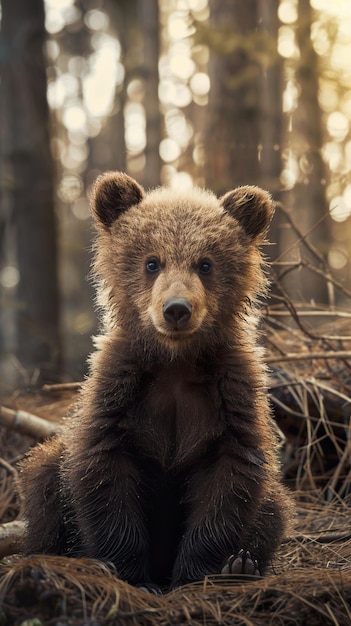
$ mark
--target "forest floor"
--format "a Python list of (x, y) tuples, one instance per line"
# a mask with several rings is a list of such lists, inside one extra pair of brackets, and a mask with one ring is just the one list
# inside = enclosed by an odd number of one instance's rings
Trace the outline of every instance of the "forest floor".
[[(285, 481), (290, 487), (296, 502), (296, 514), (293, 527), (282, 544), (269, 572), (264, 578), (252, 581), (238, 581), (226, 576), (212, 577), (161, 596), (149, 594), (122, 581), (103, 563), (87, 559), (71, 559), (53, 556), (23, 557), (16, 554), (16, 539), (1, 540), (1, 534), (19, 515), (19, 503), (15, 490), (16, 464), (40, 436), (29, 437), (21, 424), (21, 413), (15, 413), (18, 421), (0, 427), (0, 553), (0, 625), (29, 626), (79, 626), (136, 625), (146, 626), (187, 624), (197, 626), (227, 625), (346, 626), (351, 624), (351, 455), (350, 422), (351, 392), (351, 319), (347, 316), (333, 319), (333, 324), (318, 328), (318, 334), (303, 327), (300, 321), (289, 327), (277, 322), (268, 308), (265, 314), (267, 344), (267, 362), (271, 371), (270, 397), (282, 443), (282, 462)], [(9, 397), (5, 407), (15, 412), (25, 411), (55, 423), (64, 415), (75, 398), (76, 389), (49, 387), (18, 392)]]

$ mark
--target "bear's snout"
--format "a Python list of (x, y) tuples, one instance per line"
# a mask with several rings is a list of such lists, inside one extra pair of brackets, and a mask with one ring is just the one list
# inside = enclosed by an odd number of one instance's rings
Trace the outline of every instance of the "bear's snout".
[(180, 345), (187, 345), (189, 337), (199, 330), (207, 313), (206, 293), (201, 281), (196, 272), (174, 269), (170, 266), (167, 270), (161, 271), (153, 283), (151, 297), (147, 310), (146, 325), (151, 322), (158, 334), (157, 339), (168, 346), (172, 352), (179, 349)]
[(163, 306), (163, 315), (167, 323), (171, 325), (173, 329), (178, 329), (180, 330), (185, 328), (192, 314), (192, 305), (188, 300), (183, 298), (173, 297), (166, 301), (166, 302)]

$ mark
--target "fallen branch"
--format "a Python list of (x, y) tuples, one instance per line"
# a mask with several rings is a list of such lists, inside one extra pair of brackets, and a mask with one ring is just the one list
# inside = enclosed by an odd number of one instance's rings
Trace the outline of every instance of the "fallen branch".
[(319, 543), (332, 543), (342, 541), (346, 541), (351, 538), (351, 534), (350, 530), (334, 530), (326, 531), (323, 530), (319, 531), (314, 531), (306, 533), (299, 533), (293, 534), (287, 539), (291, 540), (292, 539), (299, 542), (309, 541), (313, 541)]
[(79, 390), (82, 384), (82, 382), (68, 382), (70, 383), (48, 384), (43, 385), (42, 390), (48, 392), (65, 391), (69, 390), (76, 391), (74, 390)]
[(57, 422), (52, 422), (22, 410), (15, 410), (1, 406), (0, 409), (0, 425), (1, 425), (31, 437), (39, 441), (51, 436), (55, 434), (59, 426)]
[(21, 520), (16, 520), (11, 522), (0, 524), (0, 559), (6, 556), (18, 553), (21, 550), (25, 531), (25, 522)]
[[(345, 318), (351, 318), (351, 313), (344, 311), (340, 311), (314, 310), (298, 309), (296, 306), (296, 310), (299, 316), (306, 317), (316, 317), (320, 316), (322, 317)], [(272, 306), (264, 306), (263, 309), (267, 316), (278, 317), (292, 317), (290, 311), (286, 310), (276, 309)], [(275, 295), (271, 297), (275, 297)]]
[(296, 361), (304, 360), (325, 359), (351, 359), (351, 351), (327, 351), (329, 352), (301, 353), (287, 353), (284, 355), (268, 357), (264, 360), (268, 364), (283, 362)]

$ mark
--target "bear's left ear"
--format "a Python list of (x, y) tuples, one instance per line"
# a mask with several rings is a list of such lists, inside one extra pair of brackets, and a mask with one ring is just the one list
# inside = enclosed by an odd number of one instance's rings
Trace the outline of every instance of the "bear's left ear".
[(227, 212), (239, 222), (248, 237), (254, 242), (258, 244), (263, 240), (275, 210), (274, 202), (269, 193), (258, 187), (254, 186), (243, 186), (230, 191), (220, 198), (220, 203)]
[(106, 172), (98, 177), (93, 187), (91, 201), (91, 207), (92, 213), (98, 223), (108, 230), (116, 219), (124, 212), (134, 205), (139, 204), (145, 195), (143, 188), (132, 178), (126, 174), (121, 172)]

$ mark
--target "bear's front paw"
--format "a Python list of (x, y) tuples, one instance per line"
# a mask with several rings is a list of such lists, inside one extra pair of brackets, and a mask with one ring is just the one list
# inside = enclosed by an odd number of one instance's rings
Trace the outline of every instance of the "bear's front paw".
[(253, 559), (249, 551), (244, 551), (242, 548), (237, 555), (232, 555), (229, 557), (221, 571), (221, 574), (227, 574), (233, 575), (239, 578), (241, 577), (245, 578), (249, 577), (252, 578), (256, 578), (261, 576), (261, 574), (257, 560)]

